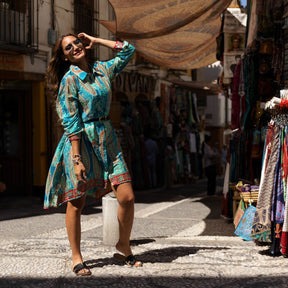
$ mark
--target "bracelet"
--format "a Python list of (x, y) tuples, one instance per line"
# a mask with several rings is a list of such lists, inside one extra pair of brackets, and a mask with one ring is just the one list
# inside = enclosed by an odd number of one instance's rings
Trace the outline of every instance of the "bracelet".
[(115, 45), (113, 49), (117, 49), (115, 50), (119, 49), (122, 49), (123, 47), (123, 43), (119, 41), (116, 41)]
[(68, 137), (70, 141), (73, 141), (80, 140), (81, 138), (81, 134), (73, 134), (69, 136)]
[(75, 154), (72, 159), (73, 164), (76, 165), (74, 164), (79, 165), (79, 162), (81, 162), (81, 155), (79, 154)]
[(71, 141), (75, 141), (80, 140), (76, 135), (69, 137), (70, 142)]

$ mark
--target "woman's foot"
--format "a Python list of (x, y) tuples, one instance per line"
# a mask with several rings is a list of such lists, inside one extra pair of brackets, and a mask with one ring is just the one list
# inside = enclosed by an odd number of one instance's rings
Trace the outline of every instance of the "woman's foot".
[(123, 261), (124, 263), (125, 264), (131, 267), (142, 267), (143, 265), (143, 263), (135, 258), (129, 245), (129, 247), (120, 246), (122, 245), (118, 242), (116, 245), (116, 249), (123, 254), (115, 253), (113, 256), (117, 259)]
[(75, 265), (72, 269), (74, 273), (78, 276), (87, 276), (91, 275), (91, 271), (90, 270), (86, 265), (85, 263), (79, 263)]
[(128, 246), (126, 245), (127, 246), (122, 245), (118, 242), (115, 247), (116, 247), (116, 249), (120, 252), (126, 257), (130, 255), (132, 255), (132, 251), (129, 244)]
[(124, 255), (117, 253), (116, 253), (112, 256), (116, 259), (121, 261), (125, 264), (131, 267), (142, 267), (143, 265), (142, 261), (136, 260), (135, 256), (133, 255), (132, 254), (126, 257)]

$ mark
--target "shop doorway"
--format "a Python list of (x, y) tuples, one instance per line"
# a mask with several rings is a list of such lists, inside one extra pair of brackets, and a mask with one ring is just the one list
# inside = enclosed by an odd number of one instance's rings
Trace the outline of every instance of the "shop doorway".
[(31, 95), (28, 91), (8, 90), (0, 90), (0, 163), (2, 167), (0, 169), (0, 180), (6, 183), (7, 189), (5, 193), (10, 194), (28, 195), (32, 193), (32, 114)]

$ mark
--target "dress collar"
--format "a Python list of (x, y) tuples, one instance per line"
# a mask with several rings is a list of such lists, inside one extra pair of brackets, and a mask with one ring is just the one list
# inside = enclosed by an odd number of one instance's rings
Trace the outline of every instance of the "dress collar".
[[(88, 74), (88, 73), (82, 70), (77, 66), (75, 65), (71, 65), (70, 67), (70, 71), (80, 78), (83, 81), (86, 77)], [(92, 68), (93, 74), (92, 72), (93, 76), (96, 76), (98, 73), (98, 75), (103, 76), (104, 74), (98, 69), (98, 65), (96, 63)], [(88, 66), (91, 68), (91, 65)]]

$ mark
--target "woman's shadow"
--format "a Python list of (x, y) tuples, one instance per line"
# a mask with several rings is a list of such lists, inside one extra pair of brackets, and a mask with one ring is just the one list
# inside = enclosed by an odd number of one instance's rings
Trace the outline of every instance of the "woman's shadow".
[[(178, 246), (175, 247), (171, 247), (160, 249), (150, 250), (140, 254), (136, 255), (137, 260), (141, 260), (144, 264), (147, 263), (170, 263), (177, 259), (177, 258), (195, 254), (200, 250), (221, 250), (225, 249), (226, 250), (230, 248), (218, 247), (196, 247)], [(113, 257), (107, 257), (105, 258), (93, 259), (85, 261), (85, 263), (90, 269), (98, 267), (98, 268), (103, 267), (107, 265), (125, 265), (125, 263)], [(156, 241), (153, 239), (145, 239), (146, 243), (152, 242)], [(141, 242), (137, 244), (144, 244), (142, 239)]]

